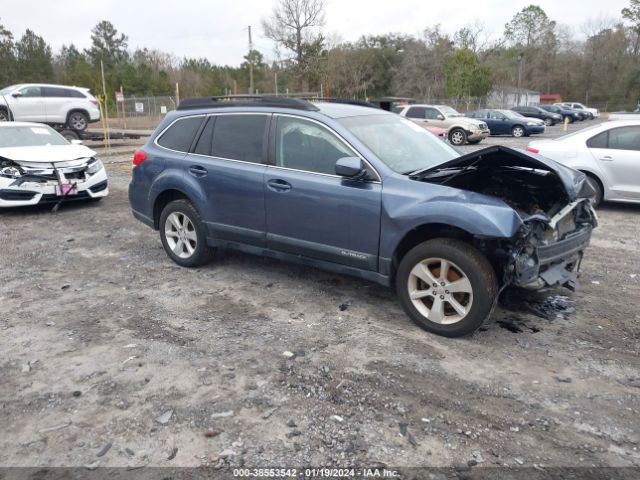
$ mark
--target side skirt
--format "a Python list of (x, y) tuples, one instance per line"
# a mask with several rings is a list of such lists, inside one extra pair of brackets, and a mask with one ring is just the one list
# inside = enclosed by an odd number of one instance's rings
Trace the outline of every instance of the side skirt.
[(390, 286), (390, 277), (376, 272), (326, 261), (316, 259), (303, 256), (270, 249), (253, 245), (216, 238), (208, 237), (207, 240), (208, 245), (212, 247), (232, 249), (255, 255), (268, 257), (288, 262), (312, 267), (336, 273), (364, 279), (385, 286)]

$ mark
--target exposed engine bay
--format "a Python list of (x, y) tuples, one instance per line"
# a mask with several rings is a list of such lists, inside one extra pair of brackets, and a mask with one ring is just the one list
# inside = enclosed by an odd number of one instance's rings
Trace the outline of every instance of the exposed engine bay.
[(415, 176), (418, 180), (474, 192), (501, 199), (517, 213), (523, 223), (517, 233), (508, 240), (501, 240), (494, 243), (482, 241), (483, 251), (504, 267), (503, 282), (529, 288), (540, 288), (559, 284), (574, 290), (582, 254), (589, 242), (592, 230), (597, 224), (597, 218), (590, 199), (594, 193), (583, 174), (541, 157), (505, 147), (490, 148), (464, 156)]

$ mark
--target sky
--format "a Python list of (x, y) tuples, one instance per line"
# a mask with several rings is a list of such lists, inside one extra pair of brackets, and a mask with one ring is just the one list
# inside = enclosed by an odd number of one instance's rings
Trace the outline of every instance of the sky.
[[(81, 49), (90, 46), (90, 30), (101, 20), (110, 20), (119, 31), (129, 36), (129, 49), (142, 48), (158, 49), (177, 56), (204, 57), (216, 64), (240, 65), (248, 49), (247, 25), (252, 25), (254, 45), (268, 60), (275, 57), (273, 45), (263, 34), (261, 20), (271, 13), (277, 0), (184, 0), (180, 2), (163, 0), (46, 0), (3, 0), (3, 6), (0, 10), (0, 22), (18, 38), (28, 27), (46, 39), (56, 52), (64, 44), (72, 43)], [(581, 35), (581, 27), (587, 20), (605, 17), (619, 18), (621, 9), (629, 5), (629, 0), (555, 0), (459, 0), (455, 2), (438, 0), (326, 0), (326, 23), (323, 31), (330, 37), (347, 41), (356, 40), (363, 35), (393, 32), (418, 35), (428, 26), (440, 24), (443, 31), (452, 33), (464, 26), (478, 21), (484, 24), (486, 32), (498, 38), (502, 33), (505, 25), (518, 11), (532, 3), (541, 6), (552, 19), (571, 27), (577, 36)]]

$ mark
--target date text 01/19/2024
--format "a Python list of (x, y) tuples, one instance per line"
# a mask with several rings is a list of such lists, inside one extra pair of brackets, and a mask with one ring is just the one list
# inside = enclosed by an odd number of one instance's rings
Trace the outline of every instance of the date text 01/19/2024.
[(233, 469), (233, 476), (249, 478), (254, 477), (279, 478), (378, 478), (393, 478), (398, 477), (399, 472), (382, 468), (309, 468), (302, 470), (291, 468), (266, 468), (248, 469)]

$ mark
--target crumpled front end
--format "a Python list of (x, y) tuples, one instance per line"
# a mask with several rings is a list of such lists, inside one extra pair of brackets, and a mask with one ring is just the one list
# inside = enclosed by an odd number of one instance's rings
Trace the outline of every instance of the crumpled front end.
[(507, 264), (505, 274), (509, 283), (523, 288), (538, 289), (550, 286), (563, 286), (575, 291), (577, 284), (577, 276), (584, 251), (589, 244), (593, 228), (597, 227), (597, 216), (590, 200), (583, 198), (570, 203), (550, 218), (542, 214), (537, 214), (525, 219), (522, 227), (516, 236), (514, 248), (510, 250), (510, 260)]
[(101, 161), (94, 158), (83, 158), (75, 160), (54, 162), (42, 162), (11, 160), (0, 157), (0, 208), (34, 205), (42, 203), (56, 203), (62, 201), (79, 200), (104, 197), (108, 194), (108, 184), (106, 171)]

